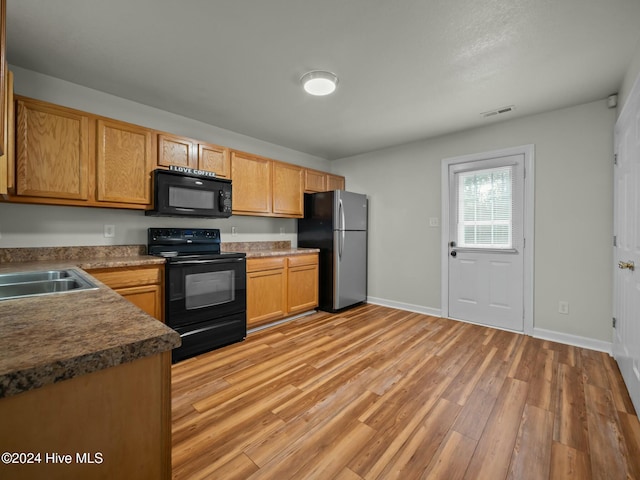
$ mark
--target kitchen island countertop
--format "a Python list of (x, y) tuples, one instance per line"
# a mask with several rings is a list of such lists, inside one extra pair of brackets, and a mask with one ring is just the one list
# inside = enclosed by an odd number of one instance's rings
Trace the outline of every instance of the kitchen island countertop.
[(73, 269), (93, 282), (99, 288), (0, 301), (0, 398), (14, 395), (50, 384), (167, 351), (180, 345), (180, 337), (176, 332), (138, 308), (111, 289), (80, 269), (121, 267), (162, 264), (164, 259), (143, 255), (126, 255), (109, 258), (105, 257), (2, 263), (0, 273), (57, 269)]

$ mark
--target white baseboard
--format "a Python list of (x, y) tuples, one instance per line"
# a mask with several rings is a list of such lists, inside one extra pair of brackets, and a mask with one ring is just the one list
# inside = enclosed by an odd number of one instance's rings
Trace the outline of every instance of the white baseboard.
[[(612, 355), (613, 349), (613, 343), (580, 336), (538, 328), (534, 328), (532, 337), (541, 339), (603, 352)], [(405, 303), (374, 297), (367, 297), (367, 303), (373, 304), (439, 317), (443, 314), (440, 309)]]
[(540, 339), (552, 341), (565, 344), (589, 349), (604, 352), (612, 356), (613, 346), (612, 342), (608, 342), (580, 336), (559, 332), (538, 328), (534, 328), (533, 336)]
[(418, 305), (403, 303), (385, 299), (373, 297), (367, 297), (367, 303), (369, 303), (413, 312), (420, 313), (427, 315), (439, 317), (441, 316), (441, 310), (439, 309), (432, 308)]

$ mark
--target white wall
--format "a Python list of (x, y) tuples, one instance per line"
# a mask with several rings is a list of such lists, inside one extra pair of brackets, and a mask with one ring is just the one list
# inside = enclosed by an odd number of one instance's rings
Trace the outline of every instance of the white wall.
[[(440, 228), (429, 227), (429, 217), (441, 217), (440, 178), (441, 159), (528, 144), (535, 144), (535, 274), (534, 327), (607, 342), (611, 342), (612, 268), (613, 129), (616, 112), (601, 101), (495, 124), (489, 126), (335, 161), (333, 171), (349, 178), (349, 189), (365, 193), (370, 197), (369, 274), (369, 295), (378, 299), (402, 303), (427, 311), (440, 309)], [(569, 301), (570, 315), (558, 314), (558, 300)]]
[[(289, 240), (296, 244), (296, 220), (234, 216), (229, 219), (217, 220), (198, 220), (145, 217), (143, 212), (115, 209), (43, 206), (0, 203), (0, 247), (29, 247), (38, 246), (146, 244), (146, 228), (154, 226), (200, 227), (221, 228), (223, 241)], [(316, 169), (330, 171), (331, 164), (326, 160), (279, 146), (111, 95), (18, 67), (9, 66), (14, 73), (16, 94), (22, 95), (160, 130), (166, 131)], [(112, 224), (116, 226), (116, 237), (107, 239), (103, 235), (103, 224)], [(231, 236), (231, 226), (236, 226), (238, 235)]]
[(636, 48), (635, 54), (629, 66), (619, 91), (618, 113), (619, 111), (620, 113), (636, 81), (639, 81), (640, 77), (640, 41)]

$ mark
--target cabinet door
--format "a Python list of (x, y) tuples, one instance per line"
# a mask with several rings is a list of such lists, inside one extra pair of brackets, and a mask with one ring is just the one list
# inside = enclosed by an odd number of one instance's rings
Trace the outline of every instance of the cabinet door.
[(117, 289), (115, 291), (147, 313), (157, 319), (163, 322), (162, 305), (162, 290), (160, 285), (144, 285), (146, 286), (131, 287), (127, 288)]
[(273, 162), (273, 213), (278, 214), (303, 218), (303, 193), (304, 169), (295, 165), (278, 162)]
[[(6, 94), (6, 77), (8, 70), (6, 60), (6, 0), (0, 0), (0, 112), (5, 111), (8, 100)], [(6, 130), (7, 122), (6, 116), (0, 115), (0, 155), (4, 154), (6, 150), (7, 132)]]
[(340, 190), (345, 190), (345, 177), (327, 174), (327, 191)]
[(326, 181), (327, 175), (323, 172), (309, 169), (305, 169), (305, 192), (313, 193), (318, 192), (323, 192), (327, 190), (326, 185)]
[(146, 205), (151, 203), (150, 192), (150, 173), (152, 166), (152, 131), (144, 128), (116, 121), (98, 120), (97, 176), (97, 201), (103, 201)]
[(290, 267), (288, 271), (288, 313), (291, 314), (299, 313), (311, 310), (318, 306), (318, 277), (319, 271), (318, 269), (317, 256), (314, 264), (295, 266)]
[(197, 168), (197, 153), (194, 144), (191, 139), (167, 134), (158, 134), (158, 159), (157, 164), (164, 167), (175, 166), (193, 168)]
[(31, 196), (67, 199), (88, 200), (89, 140), (89, 117), (77, 111), (33, 100), (20, 99), (18, 103), (17, 134), (17, 194)]
[(129, 300), (143, 310), (163, 322), (163, 302), (164, 266), (151, 266), (127, 267), (88, 269), (88, 273)]
[(284, 317), (287, 311), (286, 286), (286, 270), (282, 268), (278, 269), (252, 272), (247, 273), (247, 327), (250, 329)]
[(5, 119), (4, 127), (5, 137), (4, 152), (0, 157), (0, 194), (6, 194), (14, 191), (15, 167), (15, 157), (14, 153), (15, 139), (15, 133), (13, 89), (13, 76), (11, 71), (7, 71), (6, 80), (7, 78), (6, 96), (6, 100), (3, 118)]
[(228, 148), (223, 147), (211, 144), (201, 144), (198, 145), (198, 168), (207, 171), (215, 172), (217, 177), (226, 178), (230, 178), (231, 176), (230, 156)]
[(272, 161), (268, 159), (232, 151), (231, 162), (233, 186), (233, 214), (248, 214), (267, 215), (271, 213), (272, 193), (271, 188), (272, 166), (271, 168)]

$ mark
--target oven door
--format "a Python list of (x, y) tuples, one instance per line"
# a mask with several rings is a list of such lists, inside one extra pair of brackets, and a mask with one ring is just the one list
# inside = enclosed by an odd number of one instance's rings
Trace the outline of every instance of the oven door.
[(232, 258), (198, 259), (191, 258), (186, 260), (174, 259), (167, 265), (166, 310), (167, 324), (172, 327), (181, 327), (204, 322), (208, 322), (246, 311), (246, 265), (245, 258)]

